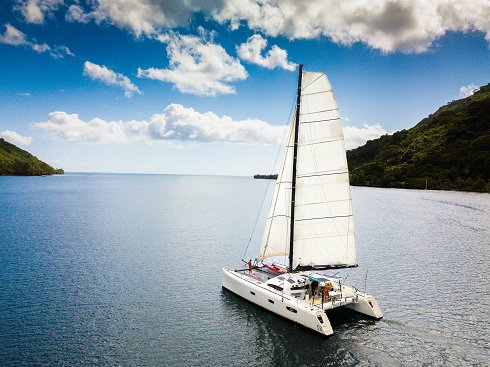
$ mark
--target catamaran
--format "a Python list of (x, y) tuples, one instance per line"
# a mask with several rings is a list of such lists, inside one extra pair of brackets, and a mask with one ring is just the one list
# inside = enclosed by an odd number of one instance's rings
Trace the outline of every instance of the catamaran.
[[(325, 335), (333, 335), (333, 330), (326, 312), (339, 307), (344, 307), (378, 320), (383, 317), (380, 307), (373, 296), (354, 287), (345, 285), (340, 278), (323, 274), (325, 270), (357, 267), (351, 192), (345, 147), (339, 112), (331, 85), (324, 72), (305, 72), (300, 64), (299, 71), (296, 105), (282, 162), (276, 182), (272, 201), (259, 253), (253, 263), (250, 259), (246, 268), (233, 270), (222, 268), (222, 287), (267, 310)], [(279, 257), (289, 258), (287, 265), (269, 261)]]

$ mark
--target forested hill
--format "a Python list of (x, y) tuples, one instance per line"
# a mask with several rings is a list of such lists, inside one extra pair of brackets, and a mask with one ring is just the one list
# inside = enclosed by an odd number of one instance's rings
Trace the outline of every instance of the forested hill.
[(424, 119), (411, 129), (404, 130), (369, 141), (365, 145), (347, 152), (348, 163), (350, 168), (352, 185), (384, 187), (410, 188), (423, 189), (427, 185), (429, 189), (457, 190), (490, 192), (490, 83), (467, 98), (454, 101), (438, 109), (435, 113)]
[(55, 169), (49, 165), (41, 161), (36, 157), (26, 151), (21, 149), (14, 145), (0, 138), (0, 175), (17, 175), (21, 176), (40, 175), (64, 174), (63, 169)]

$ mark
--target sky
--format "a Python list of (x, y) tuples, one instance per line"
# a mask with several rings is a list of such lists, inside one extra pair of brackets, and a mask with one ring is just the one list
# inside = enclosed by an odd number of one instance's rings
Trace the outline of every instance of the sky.
[(353, 148), (384, 134), (412, 127), (444, 104), (471, 94), (477, 88), (490, 82), (490, 0), (343, 0), (189, 0), (183, 1), (161, 0), (5, 0), (0, 2), (0, 136), (56, 167), (69, 172), (98, 172), (245, 175), (273, 172), (295, 100), (298, 64), (303, 63), (305, 70), (326, 72), (333, 87), (340, 110), (347, 148)]

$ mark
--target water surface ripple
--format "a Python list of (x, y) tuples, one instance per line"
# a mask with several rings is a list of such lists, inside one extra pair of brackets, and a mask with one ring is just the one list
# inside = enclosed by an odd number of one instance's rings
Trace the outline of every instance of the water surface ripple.
[[(69, 174), (55, 177), (0, 177), (0, 366), (367, 366), (488, 365), (490, 337), (490, 194), (363, 188), (353, 187), (359, 268), (343, 271), (348, 281), (375, 294), (384, 312), (385, 318), (377, 323), (343, 311), (330, 314), (336, 333), (328, 339), (268, 313), (221, 288), (220, 269), (224, 266), (238, 266), (250, 235), (267, 182), (247, 178), (164, 175), (98, 175)], [(248, 256), (257, 252), (266, 213), (262, 213)]]

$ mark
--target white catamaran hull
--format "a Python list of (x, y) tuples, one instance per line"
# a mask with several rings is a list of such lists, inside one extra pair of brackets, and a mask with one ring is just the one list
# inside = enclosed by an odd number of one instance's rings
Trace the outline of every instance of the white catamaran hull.
[[(357, 267), (352, 200), (349, 182), (349, 174), (339, 110), (329, 81), (326, 75), (320, 72), (304, 72), (301, 63), (299, 67), (296, 107), (282, 161), (278, 174), (258, 256), (249, 260), (247, 269), (229, 270), (223, 268), (222, 277), (223, 287), (259, 306), (324, 335), (332, 335), (333, 331), (325, 311), (340, 307), (344, 307), (379, 320), (383, 316), (375, 298), (353, 287), (345, 286), (341, 279), (313, 272), (325, 270)], [(270, 264), (263, 261), (283, 257), (288, 259), (288, 264)]]
[(323, 303), (300, 300), (291, 295), (287, 295), (279, 291), (272, 289), (260, 280), (257, 280), (241, 272), (231, 270), (224, 268), (222, 271), (222, 286), (232, 292), (247, 300), (272, 312), (304, 326), (315, 331), (327, 336), (333, 334), (333, 330), (325, 311), (339, 307), (345, 307), (357, 312), (376, 319), (381, 319), (383, 315), (375, 299), (371, 295), (360, 292), (354, 288), (342, 286), (342, 297)]
[(264, 284), (251, 278), (231, 270), (223, 269), (222, 274), (222, 283), (223, 287), (247, 300), (272, 312), (320, 333), (324, 335), (329, 335), (333, 334), (333, 330), (327, 316), (323, 310), (310, 307), (301, 303), (296, 299), (269, 288)]

